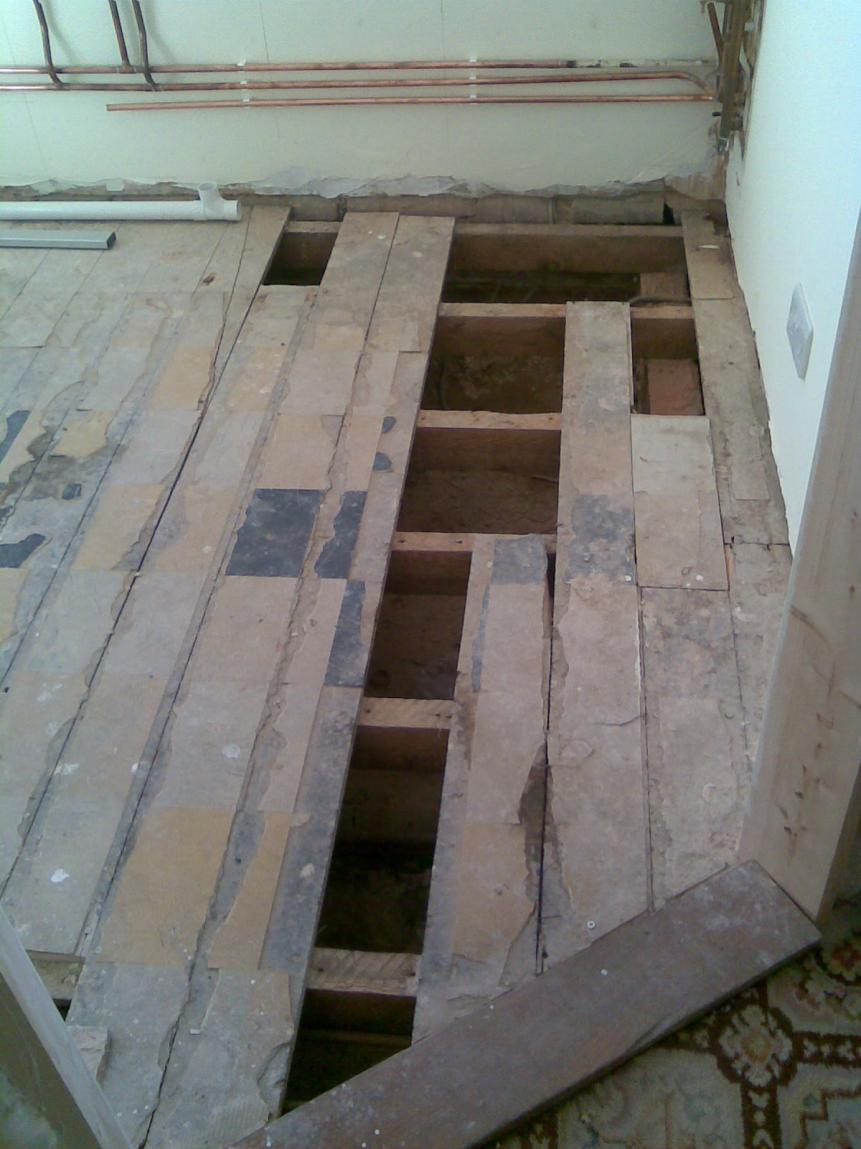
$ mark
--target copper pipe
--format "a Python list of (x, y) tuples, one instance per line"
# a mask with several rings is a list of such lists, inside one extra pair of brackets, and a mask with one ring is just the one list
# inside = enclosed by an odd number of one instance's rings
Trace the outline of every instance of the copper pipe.
[(49, 29), (43, 8), (40, 0), (32, 0), (39, 24), (45, 62), (45, 70), (51, 77), (54, 88), (60, 88), (64, 86), (53, 63)]
[(723, 37), (720, 22), (718, 18), (714, 2), (709, 2), (706, 6), (708, 16), (719, 59), (723, 52)]
[[(270, 72), (363, 71), (399, 70), (410, 71), (435, 70), (469, 70), (473, 72), (502, 69), (513, 70), (572, 70), (578, 67), (576, 61), (556, 60), (515, 60), (457, 61), (345, 62), (308, 62), (225, 64), (151, 65), (150, 69), (153, 74), (204, 74)], [(106, 65), (74, 65), (56, 68), (60, 75), (122, 75), (128, 70), (124, 66)], [(584, 67), (580, 69), (584, 79), (599, 77), (622, 80), (636, 78), (641, 69), (623, 68), (610, 72)], [(661, 77), (685, 79), (705, 90), (705, 82), (694, 73), (683, 69), (661, 71)], [(44, 66), (22, 66), (0, 65), (0, 74), (45, 74), (47, 70)], [(141, 73), (139, 66), (131, 65), (131, 71)]]
[[(611, 73), (509, 76), (439, 77), (380, 78), (270, 81), (260, 80), (237, 81), (160, 83), (157, 90), (168, 92), (198, 91), (257, 90), (301, 90), (446, 87), (496, 86), (611, 82), (618, 81), (656, 81), (668, 79), (688, 81), (690, 77), (680, 72), (633, 70), (628, 74)], [(147, 85), (138, 83), (76, 83), (65, 86), (67, 90), (98, 91), (148, 91)], [(0, 90), (49, 91), (54, 90), (46, 84), (0, 84)]]
[[(313, 71), (435, 70), (508, 68), (513, 69), (571, 69), (579, 66), (576, 61), (557, 59), (532, 60), (517, 59), (511, 60), (459, 61), (412, 60), (398, 61), (342, 61), (320, 62), (316, 61), (264, 62), (247, 62), (240, 64), (152, 64), (152, 71), (162, 73), (260, 72), (293, 71), (309, 72)], [(113, 65), (71, 65), (58, 69), (64, 73), (116, 73), (123, 70)], [(1, 66), (0, 72), (41, 72), (45, 69), (40, 66)]]
[(719, 151), (725, 149), (728, 145), (731, 134), (741, 126), (739, 114), (739, 90), (743, 82), (743, 73), (740, 60), (750, 0), (737, 0), (725, 13), (725, 24), (724, 49), (721, 57), (718, 96), (722, 106), (718, 132)]
[(116, 0), (108, 0), (112, 20), (116, 36), (118, 47), (122, 62), (123, 70), (128, 71), (131, 67), (121, 19), (118, 9)]
[(147, 33), (143, 14), (139, 0), (131, 0), (138, 33), (141, 58), (141, 66), (148, 88), (154, 91), (158, 89), (149, 64), (148, 43)]
[(221, 109), (346, 106), (486, 104), (592, 104), (637, 103), (710, 102), (713, 96), (703, 92), (695, 93), (610, 95), (588, 94), (529, 95), (445, 96), (383, 96), (331, 98), (317, 97), (263, 100), (164, 101), (145, 103), (110, 103), (105, 106), (109, 112), (144, 111), (173, 111), (199, 109)]

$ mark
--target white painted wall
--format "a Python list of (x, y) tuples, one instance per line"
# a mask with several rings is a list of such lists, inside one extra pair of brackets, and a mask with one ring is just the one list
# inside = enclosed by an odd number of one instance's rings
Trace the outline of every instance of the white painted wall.
[[(754, 328), (769, 405), (773, 446), (786, 502), (791, 541), (797, 537), (861, 199), (861, 6), (858, 0), (766, 0), (760, 52), (757, 63), (745, 155), (736, 144), (728, 172), (726, 198), (737, 268)], [(805, 380), (798, 379), (784, 330), (794, 284), (802, 283), (814, 324), (813, 350)]]
[[(146, 113), (106, 113), (105, 103), (125, 96), (0, 93), (0, 184), (28, 184), (51, 180), (74, 185), (108, 180), (241, 183), (260, 181), (275, 190), (316, 190), (321, 179), (346, 181), (327, 184), (326, 191), (351, 190), (365, 181), (426, 179), (417, 190), (435, 190), (434, 177), (514, 191), (556, 187), (601, 187), (617, 182), (641, 182), (703, 170), (712, 157), (710, 104), (571, 107), (450, 107)], [(715, 49), (699, 0), (416, 0), (145, 0), (152, 59), (160, 62), (497, 57), (557, 57), (641, 62), (676, 59), (712, 59)], [(106, 0), (46, 0), (58, 63), (118, 62)], [(0, 8), (0, 59), (18, 64), (41, 62), (41, 48), (31, 0), (4, 0)], [(134, 26), (127, 0), (121, 0), (130, 49), (135, 45)]]

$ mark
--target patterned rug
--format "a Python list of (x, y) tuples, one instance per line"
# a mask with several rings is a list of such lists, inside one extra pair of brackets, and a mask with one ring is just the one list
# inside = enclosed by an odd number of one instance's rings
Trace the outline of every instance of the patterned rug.
[(861, 904), (843, 906), (828, 930), (831, 939), (822, 949), (791, 965), (652, 1049), (499, 1143), (499, 1149), (861, 1149)]

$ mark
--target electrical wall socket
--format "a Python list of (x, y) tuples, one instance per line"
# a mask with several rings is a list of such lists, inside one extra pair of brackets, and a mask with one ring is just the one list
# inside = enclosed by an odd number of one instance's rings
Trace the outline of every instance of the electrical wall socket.
[(796, 284), (792, 296), (786, 329), (798, 377), (804, 379), (806, 375), (809, 362), (813, 337), (813, 325), (801, 284)]

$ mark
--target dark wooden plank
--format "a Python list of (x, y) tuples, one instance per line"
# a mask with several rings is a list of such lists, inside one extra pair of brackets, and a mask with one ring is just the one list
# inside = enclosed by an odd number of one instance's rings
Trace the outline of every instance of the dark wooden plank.
[(461, 1149), (479, 1145), (617, 1065), (817, 943), (819, 932), (757, 864), (749, 864), (721, 873), (650, 914), (632, 920), (548, 972), (264, 1128), (242, 1142), (241, 1149), (338, 1149), (365, 1144), (376, 1149)]

